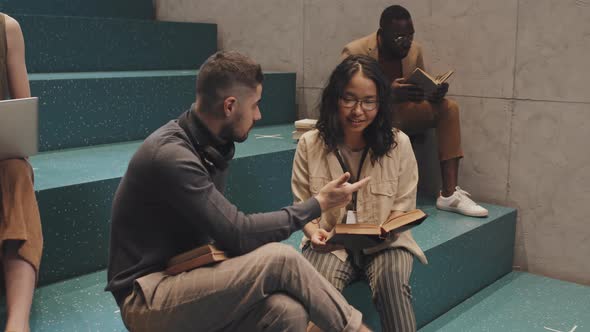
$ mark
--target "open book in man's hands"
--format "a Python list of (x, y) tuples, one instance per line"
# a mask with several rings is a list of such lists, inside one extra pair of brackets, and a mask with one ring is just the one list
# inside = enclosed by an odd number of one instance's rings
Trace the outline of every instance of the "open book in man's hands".
[(429, 216), (420, 209), (415, 209), (394, 217), (390, 217), (382, 225), (361, 223), (353, 224), (338, 224), (334, 227), (333, 236), (327, 241), (331, 244), (338, 244), (350, 249), (363, 249), (372, 247), (377, 245), (394, 233), (400, 233), (420, 224)]
[(417, 67), (406, 81), (406, 83), (413, 84), (418, 86), (424, 90), (424, 93), (427, 98), (433, 95), (441, 84), (448, 80), (454, 72), (453, 70), (449, 70), (449, 71), (443, 74), (433, 77), (421, 69)]
[(220, 250), (211, 244), (207, 244), (175, 256), (168, 261), (166, 271), (167, 274), (174, 275), (197, 268), (198, 267), (218, 262), (223, 261), (229, 258), (224, 251)]

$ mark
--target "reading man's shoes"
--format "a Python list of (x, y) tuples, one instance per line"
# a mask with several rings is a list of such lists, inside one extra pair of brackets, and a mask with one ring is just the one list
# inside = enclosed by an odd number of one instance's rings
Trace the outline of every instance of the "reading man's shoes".
[(436, 204), (437, 209), (458, 213), (468, 216), (477, 217), (488, 217), (488, 210), (479, 205), (473, 201), (470, 197), (471, 195), (457, 186), (453, 195), (444, 198), (441, 194), (437, 199)]

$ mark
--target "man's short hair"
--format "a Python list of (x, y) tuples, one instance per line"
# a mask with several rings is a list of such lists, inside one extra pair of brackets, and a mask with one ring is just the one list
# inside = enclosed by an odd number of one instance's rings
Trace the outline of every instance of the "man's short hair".
[(209, 57), (201, 66), (198, 74), (197, 83), (197, 96), (202, 104), (205, 111), (209, 111), (226, 98), (229, 90), (234, 87), (239, 85), (248, 87), (254, 89), (263, 82), (263, 75), (261, 66), (248, 57), (235, 51), (220, 51)]
[(380, 19), (380, 28), (384, 28), (388, 25), (394, 20), (410, 20), (411, 18), (409, 11), (403, 7), (399, 5), (393, 5), (386, 8), (382, 13)]

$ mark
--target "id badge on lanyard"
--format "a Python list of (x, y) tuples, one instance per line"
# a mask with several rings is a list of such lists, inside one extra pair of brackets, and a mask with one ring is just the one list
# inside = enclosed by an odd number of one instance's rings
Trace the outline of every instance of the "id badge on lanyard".
[[(346, 218), (344, 223), (349, 224), (357, 224), (357, 192), (352, 193), (352, 210), (347, 210)], [(365, 160), (368, 153), (368, 148), (364, 148), (358, 169), (358, 173), (354, 181), (359, 181), (363, 165)], [(335, 153), (337, 158), (344, 173), (350, 172), (338, 150), (336, 150)]]

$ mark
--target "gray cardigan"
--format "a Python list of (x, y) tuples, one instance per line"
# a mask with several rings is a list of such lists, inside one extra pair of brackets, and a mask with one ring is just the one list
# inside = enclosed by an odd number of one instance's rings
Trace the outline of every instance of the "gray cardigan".
[(319, 217), (322, 213), (315, 197), (305, 202), (273, 212), (247, 215), (241, 212), (223, 196), (227, 170), (207, 168), (191, 140), (203, 144), (213, 146), (223, 153), (233, 153), (233, 142), (225, 143), (213, 135), (192, 111), (188, 111), (183, 114), (191, 125), (186, 131), (178, 125), (178, 120), (171, 121), (151, 134), (140, 147), (131, 160), (126, 173), (120, 183), (113, 202), (107, 290), (112, 292), (119, 305), (131, 293), (134, 280), (145, 275), (163, 270), (168, 259), (175, 255), (212, 241), (232, 255), (245, 254), (267, 243), (286, 239), (294, 232), (300, 229), (309, 221)]

